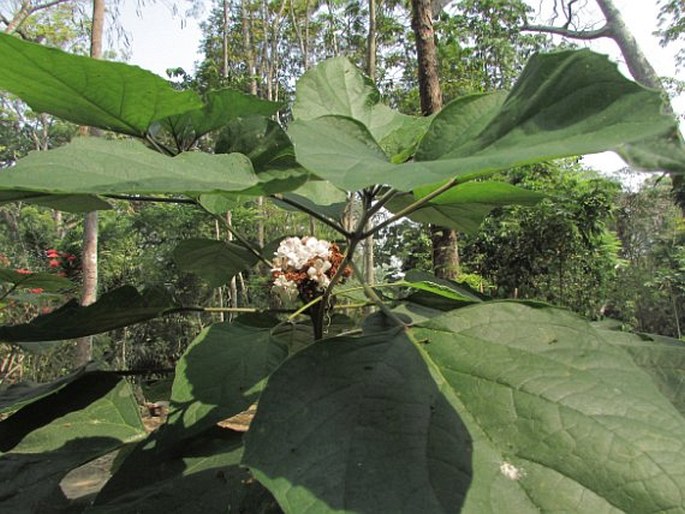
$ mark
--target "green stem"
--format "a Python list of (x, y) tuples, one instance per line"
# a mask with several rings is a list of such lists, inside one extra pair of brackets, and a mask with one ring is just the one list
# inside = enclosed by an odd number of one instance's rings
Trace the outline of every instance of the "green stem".
[(249, 251), (259, 260), (265, 264), (270, 270), (272, 266), (272, 262), (264, 257), (255, 247), (253, 247), (249, 241), (232, 227), (224, 218), (218, 215), (214, 214), (215, 219), (219, 220), (223, 227), (231, 233), (236, 240), (237, 240)]
[(388, 225), (408, 215), (422, 207), (436, 197), (455, 186), (460, 182), (455, 178), (453, 178), (424, 197), (414, 202), (391, 217), (373, 227), (369, 230), (360, 234), (360, 237), (363, 239), (373, 234)]
[(280, 194), (275, 194), (270, 197), (287, 204), (309, 215), (332, 228), (348, 239), (352, 236), (344, 227), (335, 221), (291, 199), (289, 199)]
[[(398, 326), (405, 327), (408, 325), (402, 321), (378, 296), (371, 286), (364, 280), (362, 283), (362, 287), (366, 296), (390, 319), (394, 321)], [(362, 276), (361, 272), (353, 262), (350, 262), (350, 266), (353, 268), (354, 272), (360, 276)]]

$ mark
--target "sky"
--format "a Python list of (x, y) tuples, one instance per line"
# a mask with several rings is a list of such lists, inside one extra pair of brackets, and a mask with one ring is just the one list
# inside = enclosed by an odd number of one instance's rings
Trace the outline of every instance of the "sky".
[[(191, 74), (201, 57), (198, 52), (201, 35), (199, 25), (200, 19), (173, 14), (173, 0), (159, 0), (142, 7), (136, 7), (137, 2), (126, 0), (121, 5), (121, 24), (129, 32), (131, 39), (131, 54), (129, 62), (166, 77), (165, 71), (169, 68), (181, 67)], [(635, 37), (643, 52), (660, 75), (671, 77), (677, 76), (674, 56), (676, 47), (662, 48), (653, 33), (657, 30), (657, 19), (658, 9), (657, 0), (614, 0), (622, 15), (627, 26)], [(588, 165), (607, 171), (618, 170), (626, 165), (612, 152), (589, 157), (584, 160)], [(627, 75), (627, 71), (622, 62), (621, 55), (613, 41), (606, 39), (584, 43), (595, 51), (608, 54), (612, 60), (619, 62), (619, 68)], [(676, 113), (685, 113), (685, 94), (673, 102)], [(530, 0), (531, 5), (547, 8), (552, 4), (552, 0)], [(581, 0), (580, 4), (594, 5), (593, 0)], [(685, 73), (681, 72), (679, 78), (685, 79)], [(183, 9), (182, 0), (177, 3)], [(593, 16), (583, 18), (591, 21)]]

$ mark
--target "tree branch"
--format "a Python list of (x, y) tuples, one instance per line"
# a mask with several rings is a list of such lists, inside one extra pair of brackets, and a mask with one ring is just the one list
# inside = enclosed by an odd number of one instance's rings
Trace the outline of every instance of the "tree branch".
[(612, 32), (610, 27), (607, 23), (598, 29), (577, 31), (579, 30), (573, 30), (563, 27), (559, 27), (548, 25), (534, 25), (526, 24), (520, 29), (523, 31), (549, 33), (569, 38), (583, 40), (592, 40), (604, 37), (612, 37)]

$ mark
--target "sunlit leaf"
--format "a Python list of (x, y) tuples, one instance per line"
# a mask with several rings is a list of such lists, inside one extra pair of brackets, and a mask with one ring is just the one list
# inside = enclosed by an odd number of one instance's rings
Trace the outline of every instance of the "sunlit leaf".
[(473, 478), (462, 513), (480, 513), (565, 511), (570, 512), (665, 512), (685, 509), (685, 499), (682, 493), (685, 477), (685, 420), (655, 385), (650, 375), (637, 366), (628, 354), (580, 318), (563, 310), (512, 303), (484, 303), (450, 312), (423, 322), (413, 332), (437, 381), (459, 398), (458, 410), (473, 437)]
[[(641, 144), (665, 133), (673, 127), (672, 117), (662, 114), (660, 95), (624, 78), (606, 57), (581, 49), (534, 56), (503, 104), (501, 95), (468, 97), (449, 104), (436, 116), (417, 149), (415, 161), (397, 165), (391, 164), (369, 125), (360, 120), (356, 109), (330, 116), (330, 111), (312, 109), (314, 119), (297, 119), (288, 131), (294, 143), (298, 162), (313, 173), (344, 189), (354, 190), (380, 183), (405, 191), (441, 182), (453, 177), (461, 177), (465, 181), (503, 169), (556, 158), (624, 148), (626, 144)], [(322, 90), (330, 93), (345, 87), (346, 82), (336, 75), (328, 83), (325, 74), (320, 81)], [(346, 94), (366, 98), (364, 89), (354, 88)], [(357, 105), (346, 98), (345, 103)], [(463, 120), (473, 121), (473, 126)]]
[(124, 63), (110, 62), (69, 54), (56, 49), (30, 43), (6, 34), (0, 34), (0, 60), (3, 64), (3, 72), (0, 76), (0, 87), (18, 96), (38, 112), (46, 112), (77, 124), (93, 126), (137, 136), (143, 136), (153, 121), (186, 111), (203, 107), (199, 97), (192, 91), (177, 92), (167, 81), (148, 71)]
[[(485, 217), (496, 207), (511, 205), (534, 205), (544, 198), (544, 194), (514, 186), (503, 182), (489, 181), (467, 182), (449, 190), (433, 199), (424, 206), (412, 213), (409, 217), (415, 221), (449, 227), (459, 231), (468, 233), (477, 231)], [(387, 205), (388, 209), (394, 212), (398, 212), (424, 197), (430, 190), (402, 194), (394, 196)]]
[(14, 167), (3, 171), (0, 175), (0, 189), (66, 194), (85, 194), (198, 193), (220, 191), (239, 191), (254, 185), (258, 182), (249, 160), (241, 154), (214, 155), (197, 152), (187, 152), (173, 158), (162, 155), (133, 140), (107, 140), (103, 138), (77, 138), (67, 145), (50, 151), (31, 152), (27, 157), (20, 159)]

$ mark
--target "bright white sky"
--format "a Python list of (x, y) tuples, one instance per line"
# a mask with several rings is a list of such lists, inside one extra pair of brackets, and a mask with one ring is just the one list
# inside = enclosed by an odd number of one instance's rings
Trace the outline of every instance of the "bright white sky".
[[(162, 0), (137, 9), (135, 0), (124, 0), (121, 6), (121, 23), (131, 36), (131, 56), (129, 63), (138, 65), (165, 77), (166, 68), (182, 67), (189, 73), (193, 73), (195, 64), (200, 58), (198, 51), (201, 34), (197, 19), (172, 14), (172, 0)], [(670, 47), (662, 48), (653, 34), (657, 27), (658, 0), (614, 0), (620, 10), (628, 27), (632, 31), (643, 51), (660, 75), (671, 77), (676, 76), (674, 55), (676, 50)], [(614, 153), (608, 153), (586, 159), (589, 165), (608, 171), (625, 167), (624, 163)], [(621, 62), (620, 53), (611, 40), (599, 40), (585, 43), (595, 51), (609, 54), (613, 60)], [(685, 112), (685, 98), (682, 96), (674, 101), (674, 107), (679, 114)], [(531, 5), (551, 6), (553, 0), (530, 0)], [(591, 0), (586, 0), (589, 6), (595, 3)], [(179, 3), (181, 9), (185, 7), (180, 0)], [(682, 71), (679, 78), (685, 78)]]

